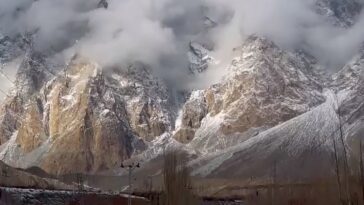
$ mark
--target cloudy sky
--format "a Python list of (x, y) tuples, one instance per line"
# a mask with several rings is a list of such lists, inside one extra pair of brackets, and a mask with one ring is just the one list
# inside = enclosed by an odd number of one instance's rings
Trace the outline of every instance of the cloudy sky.
[[(187, 62), (186, 53), (189, 41), (204, 38), (213, 42), (215, 58), (229, 59), (232, 48), (239, 46), (248, 35), (255, 34), (269, 38), (283, 48), (292, 50), (299, 49), (305, 49), (316, 57), (319, 61), (330, 69), (337, 69), (350, 59), (357, 51), (364, 38), (364, 15), (358, 14), (354, 25), (348, 28), (334, 26), (332, 21), (322, 15), (317, 14), (315, 0), (167, 0), (108, 0), (109, 8), (98, 8), (99, 0), (0, 0), (0, 32), (5, 35), (13, 36), (22, 33), (33, 33), (34, 48), (40, 51), (62, 56), (66, 59), (74, 54), (79, 53), (100, 63), (106, 68), (126, 64), (135, 61), (141, 61), (152, 66), (155, 72), (162, 77), (183, 86), (187, 82), (181, 79), (182, 74), (187, 77)], [(204, 22), (206, 16), (215, 21), (217, 26), (207, 31)], [(331, 0), (342, 2), (355, 0)]]

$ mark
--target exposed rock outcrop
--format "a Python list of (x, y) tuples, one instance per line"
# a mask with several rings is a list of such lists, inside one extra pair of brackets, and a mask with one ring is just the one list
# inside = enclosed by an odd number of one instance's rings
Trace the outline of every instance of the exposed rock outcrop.
[(201, 126), (201, 122), (203, 118), (207, 115), (208, 111), (206, 100), (203, 91), (193, 91), (191, 94), (190, 98), (188, 100), (184, 105), (182, 109), (181, 117), (179, 124), (177, 125), (175, 135), (174, 133), (174, 138), (183, 143), (189, 143), (194, 137), (196, 130)]
[(363, 7), (363, 2), (359, 0), (318, 0), (316, 3), (316, 10), (317, 10), (319, 14), (323, 15), (329, 18), (335, 25), (343, 27), (350, 27), (356, 22), (357, 18), (361, 11)]
[[(180, 130), (185, 130), (194, 129), (195, 135), (192, 144), (199, 148), (211, 149), (210, 151), (218, 147), (222, 149), (227, 146), (226, 141), (234, 141), (233, 139), (227, 140), (226, 137), (236, 138), (236, 133), (244, 133), (256, 129), (267, 127), (271, 127), (288, 120), (307, 111), (311, 108), (322, 103), (325, 99), (322, 93), (323, 87), (319, 79), (319, 75), (316, 71), (312, 59), (307, 57), (301, 53), (293, 53), (281, 50), (273, 43), (265, 39), (252, 36), (236, 51), (237, 55), (229, 68), (229, 73), (222, 82), (213, 86), (206, 90), (201, 91), (200, 98), (203, 103), (198, 103), (199, 107), (195, 105), (193, 109), (189, 108), (191, 102), (188, 101), (184, 107), (182, 119), (187, 119)], [(191, 136), (193, 132), (187, 132)], [(247, 139), (243, 136), (241, 140)], [(180, 138), (177, 133), (176, 138)]]
[[(38, 165), (48, 172), (54, 174), (77, 172), (82, 171), (90, 173), (115, 167), (123, 160), (144, 149), (144, 141), (152, 140), (170, 129), (170, 124), (167, 90), (155, 79), (144, 65), (138, 64), (125, 70), (102, 73), (98, 65), (81, 58), (74, 58), (64, 73), (55, 77), (40, 88), (30, 83), (20, 84), (28, 89), (17, 89), (22, 93), (26, 92), (31, 95), (22, 95), (21, 103), (13, 105), (17, 97), (11, 97), (4, 107), (4, 117), (9, 116), (10, 120), (4, 119), (2, 124), (4, 132), (13, 132), (11, 139), (3, 143), (2, 156), (5, 161), (20, 167), (27, 167), (27, 165)], [(40, 82), (31, 75), (24, 75), (31, 79), (25, 79), (26, 82)], [(26, 70), (31, 73), (31, 68)], [(22, 112), (16, 112), (18, 108)]]

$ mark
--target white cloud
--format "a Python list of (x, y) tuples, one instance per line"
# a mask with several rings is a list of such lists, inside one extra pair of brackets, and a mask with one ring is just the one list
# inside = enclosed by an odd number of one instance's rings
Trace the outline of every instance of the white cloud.
[[(156, 73), (181, 87), (189, 87), (182, 84), (191, 83), (188, 77), (186, 51), (190, 40), (198, 37), (204, 31), (203, 18), (205, 14), (220, 24), (205, 37), (214, 40), (215, 47), (214, 56), (223, 60), (229, 60), (232, 49), (240, 44), (247, 35), (256, 34), (267, 37), (282, 47), (290, 49), (306, 49), (322, 62), (330, 67), (337, 67), (350, 59), (356, 52), (364, 38), (364, 15), (360, 17), (355, 25), (347, 29), (335, 27), (324, 17), (315, 13), (315, 0), (164, 0), (110, 0), (108, 9), (97, 9), (98, 0), (16, 0), (0, 0), (0, 31), (9, 35), (20, 33), (38, 31), (34, 41), (36, 49), (57, 52), (78, 52), (99, 62), (107, 67), (137, 61), (141, 61), (153, 66)], [(206, 76), (219, 76), (215, 74)]]

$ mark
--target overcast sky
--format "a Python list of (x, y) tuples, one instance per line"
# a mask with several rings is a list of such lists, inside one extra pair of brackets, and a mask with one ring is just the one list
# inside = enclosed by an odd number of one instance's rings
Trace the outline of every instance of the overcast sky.
[[(186, 53), (189, 41), (203, 37), (214, 42), (214, 58), (229, 59), (232, 48), (240, 45), (247, 36), (255, 34), (269, 38), (283, 48), (290, 49), (305, 49), (315, 56), (319, 61), (330, 69), (336, 69), (349, 60), (357, 51), (364, 38), (364, 15), (360, 15), (353, 26), (345, 29), (334, 25), (323, 16), (316, 13), (314, 0), (142, 0), (108, 0), (109, 5), (108, 9), (97, 8), (99, 0), (0, 0), (0, 32), (11, 36), (20, 33), (36, 33), (34, 40), (34, 46), (37, 50), (57, 53), (67, 58), (77, 52), (96, 61), (105, 67), (120, 66), (135, 61), (141, 61), (152, 66), (157, 75), (183, 86), (188, 82), (183, 77), (188, 78), (187, 62)], [(217, 27), (207, 32), (203, 22), (206, 15), (218, 23)]]

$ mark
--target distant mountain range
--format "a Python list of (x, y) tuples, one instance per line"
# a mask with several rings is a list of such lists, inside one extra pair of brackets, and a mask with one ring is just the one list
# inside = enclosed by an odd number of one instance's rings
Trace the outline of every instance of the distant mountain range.
[[(2, 65), (14, 63), (18, 66), (13, 88), (7, 94), (0, 111), (0, 159), (13, 167), (26, 168), (37, 166), (54, 175), (76, 173), (80, 172), (94, 174), (117, 170), (122, 161), (130, 159), (142, 161), (145, 166), (151, 166), (149, 162), (159, 157), (166, 148), (182, 149), (190, 154), (192, 173), (197, 176), (222, 178), (241, 177), (268, 177), (273, 166), (279, 167), (281, 177), (297, 177), (324, 176), (332, 167), (333, 143), (337, 143), (339, 151), (343, 149), (341, 138), (351, 159), (358, 157), (358, 145), (363, 136), (364, 104), (364, 48), (337, 72), (331, 73), (306, 51), (292, 51), (284, 49), (265, 37), (253, 35), (236, 47), (230, 65), (222, 68), (226, 74), (221, 81), (206, 89), (178, 92), (170, 89), (165, 82), (154, 75), (149, 65), (137, 62), (121, 69), (104, 69), (95, 61), (76, 54), (66, 65), (59, 66), (44, 53), (35, 52), (31, 47), (30, 38), (20, 35), (15, 38), (0, 36), (0, 61)], [(315, 8), (319, 14), (327, 16), (332, 23), (339, 27), (348, 28), (353, 25), (362, 8), (361, 2), (353, 0), (337, 1), (319, 0)], [(188, 55), (190, 62), (189, 69), (192, 75), (203, 76), (215, 60), (210, 54), (212, 48), (199, 42), (191, 41)]]

